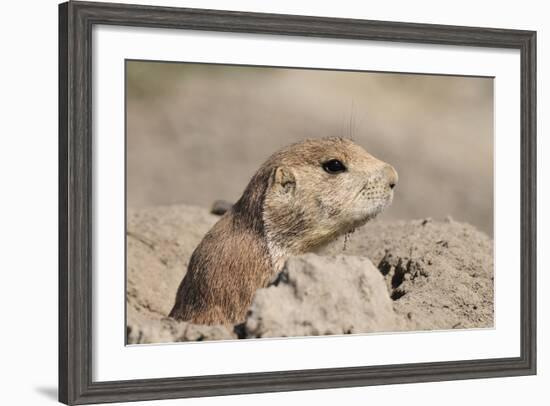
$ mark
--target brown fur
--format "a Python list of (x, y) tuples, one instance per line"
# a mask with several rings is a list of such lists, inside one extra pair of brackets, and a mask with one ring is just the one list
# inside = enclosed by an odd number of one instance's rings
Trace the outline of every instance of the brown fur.
[[(397, 174), (391, 166), (376, 159), (350, 140), (339, 138), (329, 138), (304, 141), (284, 148), (270, 157), (253, 177), (239, 200), (206, 235), (192, 255), (187, 272), (179, 287), (170, 317), (199, 324), (235, 324), (243, 321), (257, 289), (267, 286), (278, 274), (288, 256), (310, 251), (363, 224), (375, 216), (391, 202), (393, 185), (397, 182)], [(347, 166), (346, 173), (330, 174), (322, 169), (323, 162), (336, 158)]]

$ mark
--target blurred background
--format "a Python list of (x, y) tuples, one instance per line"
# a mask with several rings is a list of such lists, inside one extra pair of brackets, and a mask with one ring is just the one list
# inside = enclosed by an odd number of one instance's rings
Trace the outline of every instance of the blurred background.
[(488, 78), (271, 68), (224, 65), (135, 61), (127, 61), (127, 205), (131, 207), (185, 203), (209, 208), (215, 200), (222, 199), (235, 202), (256, 170), (274, 151), (287, 144), (309, 137), (350, 136), (374, 156), (392, 164), (399, 172), (399, 181), (392, 206), (379, 217), (387, 219), (443, 218), (447, 216), (473, 224), (489, 235), (493, 236), (493, 79)]

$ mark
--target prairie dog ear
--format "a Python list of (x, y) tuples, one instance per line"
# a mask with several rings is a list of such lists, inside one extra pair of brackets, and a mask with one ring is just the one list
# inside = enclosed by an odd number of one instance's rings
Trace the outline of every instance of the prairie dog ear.
[(272, 188), (276, 191), (282, 193), (293, 193), (295, 189), (296, 185), (296, 179), (294, 175), (290, 169), (285, 167), (279, 167), (275, 169), (272, 178)]

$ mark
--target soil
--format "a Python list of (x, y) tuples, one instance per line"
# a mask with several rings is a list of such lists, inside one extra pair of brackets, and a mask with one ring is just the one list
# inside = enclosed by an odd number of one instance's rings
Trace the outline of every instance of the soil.
[(186, 341), (335, 334), (349, 334), (398, 331), (493, 327), (493, 242), (487, 235), (470, 225), (447, 218), (441, 221), (426, 219), (407, 221), (374, 221), (352, 234), (339, 239), (315, 253), (289, 259), (276, 283), (258, 291), (245, 323), (237, 326), (200, 326), (174, 320), (166, 317), (172, 307), (177, 288), (184, 275), (192, 252), (207, 231), (220, 218), (203, 208), (185, 205), (153, 207), (128, 211), (127, 240), (127, 337), (129, 344)]

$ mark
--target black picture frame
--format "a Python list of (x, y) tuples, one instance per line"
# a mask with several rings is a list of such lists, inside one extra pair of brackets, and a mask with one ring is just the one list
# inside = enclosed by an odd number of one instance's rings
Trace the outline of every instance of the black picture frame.
[[(532, 31), (420, 24), (224, 11), (81, 2), (71, 2), (59, 4), (59, 401), (68, 404), (82, 404), (285, 391), (313, 389), (527, 375), (536, 374), (536, 32)], [(521, 352), (518, 358), (485, 359), (360, 367), (320, 369), (140, 380), (96, 382), (92, 380), (92, 177), (92, 75), (92, 28), (95, 24), (298, 36), (519, 49), (521, 57), (521, 162)]]

